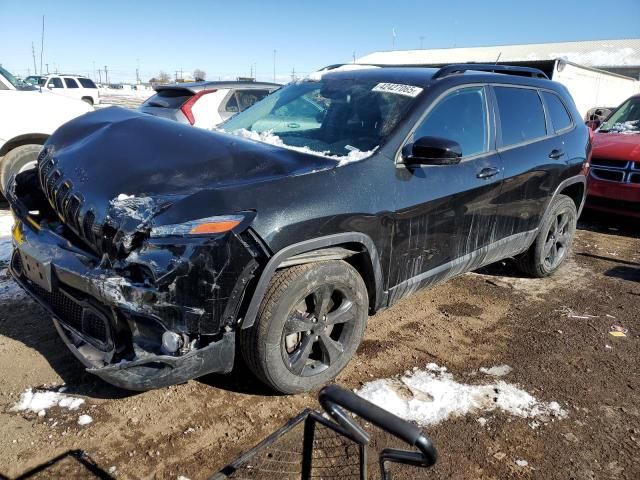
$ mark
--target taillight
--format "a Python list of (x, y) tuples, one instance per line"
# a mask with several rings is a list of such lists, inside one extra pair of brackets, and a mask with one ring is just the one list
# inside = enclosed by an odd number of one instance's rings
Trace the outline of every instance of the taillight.
[(213, 89), (211, 90), (203, 90), (198, 92), (194, 95), (189, 98), (180, 108), (183, 113), (191, 125), (195, 124), (195, 119), (192, 110), (193, 106), (197, 101), (198, 99), (207, 94), (216, 92), (217, 90)]

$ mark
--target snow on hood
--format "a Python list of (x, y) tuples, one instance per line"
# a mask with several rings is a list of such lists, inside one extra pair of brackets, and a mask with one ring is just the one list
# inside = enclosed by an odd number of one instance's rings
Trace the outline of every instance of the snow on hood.
[(222, 131), (225, 133), (229, 133), (236, 136), (284, 148), (302, 153), (318, 156), (331, 159), (337, 161), (339, 166), (362, 160), (369, 157), (376, 151), (378, 147), (368, 151), (362, 151), (354, 148), (348, 155), (331, 155), (328, 151), (320, 152), (311, 149), (307, 147), (290, 146), (283, 142), (281, 138), (270, 131), (265, 131), (260, 133), (243, 129), (239, 129), (231, 132)]
[[(415, 369), (398, 378), (376, 380), (365, 384), (360, 390), (356, 391), (358, 395), (404, 419), (425, 426), (435, 425), (451, 417), (497, 410), (519, 417), (530, 418), (546, 418), (550, 417), (565, 418), (568, 413), (556, 402), (539, 402), (532, 395), (516, 386), (503, 381), (487, 384), (474, 385), (458, 383), (447, 369), (432, 363), (427, 365), (425, 370)], [(499, 373), (505, 373), (505, 366), (498, 366)], [(488, 374), (497, 372), (487, 369)]]

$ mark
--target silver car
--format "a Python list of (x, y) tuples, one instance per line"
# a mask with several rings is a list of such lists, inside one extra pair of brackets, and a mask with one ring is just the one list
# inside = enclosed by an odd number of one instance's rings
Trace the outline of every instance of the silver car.
[(154, 87), (156, 93), (145, 101), (139, 108), (141, 112), (204, 128), (212, 128), (228, 118), (252, 105), (280, 87), (278, 84), (262, 82), (201, 82), (158, 85)]

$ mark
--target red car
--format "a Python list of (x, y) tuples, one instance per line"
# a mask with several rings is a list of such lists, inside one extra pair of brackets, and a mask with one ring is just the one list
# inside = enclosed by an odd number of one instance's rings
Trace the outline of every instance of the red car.
[(590, 173), (588, 179), (587, 201), (585, 205), (589, 208), (640, 218), (640, 95), (635, 95), (628, 99), (612, 113), (609, 117), (594, 133)]

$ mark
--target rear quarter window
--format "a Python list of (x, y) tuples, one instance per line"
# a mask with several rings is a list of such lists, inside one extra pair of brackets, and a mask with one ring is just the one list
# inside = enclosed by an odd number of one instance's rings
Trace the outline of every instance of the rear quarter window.
[(542, 96), (544, 99), (551, 122), (555, 132), (557, 132), (571, 126), (572, 122), (571, 118), (564, 104), (558, 96), (550, 92), (542, 92)]
[(86, 78), (78, 78), (78, 80), (83, 88), (97, 88), (97, 87), (94, 82), (90, 79)]
[(546, 122), (542, 102), (536, 90), (532, 89), (512, 87), (494, 87), (500, 118), (500, 124), (502, 136), (502, 146), (508, 146), (518, 144), (546, 136)]
[(189, 90), (183, 89), (165, 89), (159, 91), (144, 102), (142, 106), (176, 109), (180, 108), (193, 94)]

